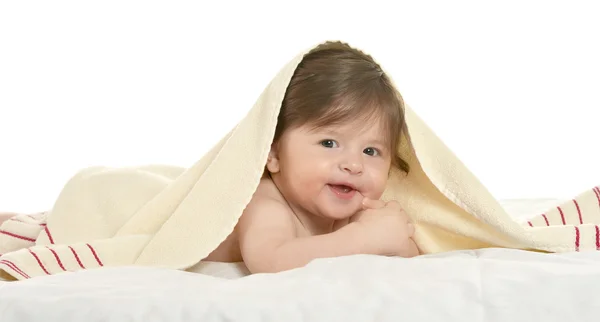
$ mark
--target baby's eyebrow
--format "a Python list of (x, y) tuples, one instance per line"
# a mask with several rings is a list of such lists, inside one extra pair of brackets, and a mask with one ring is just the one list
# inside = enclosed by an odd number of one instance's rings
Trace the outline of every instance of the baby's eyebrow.
[(385, 140), (380, 138), (376, 138), (378, 139), (374, 139), (368, 140), (368, 143), (371, 144), (380, 145), (387, 148), (387, 144)]

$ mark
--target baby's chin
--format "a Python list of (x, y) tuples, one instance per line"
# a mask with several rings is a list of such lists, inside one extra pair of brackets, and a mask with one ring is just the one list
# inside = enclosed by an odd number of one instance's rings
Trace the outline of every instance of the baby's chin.
[(360, 202), (359, 204), (350, 206), (350, 205), (341, 206), (337, 207), (329, 207), (320, 213), (321, 217), (323, 217), (334, 220), (342, 220), (347, 219), (353, 216), (362, 209)]

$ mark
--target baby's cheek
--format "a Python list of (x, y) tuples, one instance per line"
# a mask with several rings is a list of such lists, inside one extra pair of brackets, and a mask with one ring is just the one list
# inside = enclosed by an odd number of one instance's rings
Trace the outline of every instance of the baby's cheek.
[(372, 193), (374, 194), (373, 198), (375, 199), (379, 199), (384, 192), (387, 185), (388, 176), (376, 176), (372, 181)]

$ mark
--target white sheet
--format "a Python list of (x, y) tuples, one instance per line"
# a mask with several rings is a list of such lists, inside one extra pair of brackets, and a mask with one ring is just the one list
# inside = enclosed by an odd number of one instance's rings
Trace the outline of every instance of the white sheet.
[[(501, 249), (488, 249), (423, 256), (411, 260), (370, 256), (352, 256), (314, 261), (306, 267), (278, 274), (262, 274), (236, 278), (245, 274), (243, 267), (233, 264), (202, 264), (196, 268), (214, 276), (140, 267), (115, 268), (44, 277), (17, 283), (0, 283), (0, 322), (55, 321), (347, 321), (520, 321), (596, 321), (600, 311), (600, 296), (596, 296), (600, 283), (600, 252), (553, 255)], [(512, 202), (513, 210), (529, 212), (525, 207), (535, 206), (530, 202)]]

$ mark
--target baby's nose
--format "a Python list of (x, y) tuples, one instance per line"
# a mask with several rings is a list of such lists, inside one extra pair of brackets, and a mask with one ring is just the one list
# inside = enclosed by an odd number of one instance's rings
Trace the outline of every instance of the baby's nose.
[(345, 162), (340, 164), (341, 170), (347, 172), (351, 174), (361, 174), (363, 170), (363, 166), (362, 163), (355, 161), (351, 161), (353, 162)]

